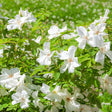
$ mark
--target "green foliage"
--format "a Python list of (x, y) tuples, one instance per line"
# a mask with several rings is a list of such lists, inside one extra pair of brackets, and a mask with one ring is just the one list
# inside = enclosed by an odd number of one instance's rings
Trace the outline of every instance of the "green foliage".
[[(112, 95), (110, 95), (106, 92), (103, 92), (103, 96), (99, 96), (99, 93), (102, 92), (98, 78), (98, 77), (103, 75), (107, 73), (108, 75), (112, 76), (112, 66), (108, 58), (106, 57), (104, 68), (100, 70), (104, 71), (102, 75), (98, 73), (98, 69), (93, 68), (100, 65), (94, 61), (97, 50), (99, 49), (95, 48), (91, 48), (88, 44), (84, 50), (78, 48), (75, 55), (78, 59), (79, 63), (82, 65), (73, 71), (75, 72), (70, 74), (66, 71), (67, 72), (60, 74), (60, 68), (64, 63), (57, 58), (57, 61), (53, 60), (51, 66), (46, 66), (40, 65), (36, 60), (39, 53), (39, 48), (43, 49), (44, 42), (48, 41), (48, 30), (52, 23), (58, 24), (61, 29), (64, 21), (71, 30), (67, 32), (62, 33), (62, 35), (68, 33), (73, 32), (73, 24), (75, 27), (79, 26), (83, 26), (87, 27), (95, 19), (99, 19), (100, 15), (104, 14), (104, 8), (103, 4), (105, 3), (105, 9), (108, 8), (110, 9), (110, 18), (107, 22), (107, 26), (106, 31), (108, 35), (107, 41), (108, 40), (112, 41), (112, 16), (111, 11), (112, 13), (111, 2), (103, 0), (102, 1), (96, 0), (97, 2), (92, 1), (88, 0), (50, 0), (51, 2), (44, 0), (6, 0), (2, 0), (0, 1), (3, 6), (1, 9), (1, 15), (9, 17), (10, 19), (14, 17), (18, 12), (20, 8), (27, 9), (34, 14), (37, 19), (36, 22), (31, 24), (32, 25), (25, 24), (22, 31), (16, 30), (8, 31), (6, 28), (7, 24), (7, 20), (0, 20), (0, 49), (4, 49), (3, 53), (4, 57), (0, 59), (0, 72), (4, 68), (12, 68), (16, 67), (20, 68), (22, 74), (24, 73), (31, 78), (34, 79), (33, 83), (37, 85), (41, 85), (44, 81), (46, 84), (50, 84), (51, 89), (54, 88), (53, 82), (58, 84), (56, 85), (60, 85), (65, 88), (68, 88), (69, 91), (72, 92), (72, 87), (79, 87), (82, 93), (85, 91), (91, 91), (87, 96), (90, 102), (82, 101), (80, 98), (79, 101), (82, 104), (87, 104), (92, 106), (96, 105), (104, 112), (111, 112), (112, 108), (111, 103), (112, 105)], [(25, 110), (21, 109), (19, 105), (11, 105), (11, 96), (6, 96), (8, 95), (3, 96), (1, 95), (2, 91), (0, 87), (0, 112), (7, 112), (5, 111), (14, 112), (37, 112), (38, 108), (35, 108), (31, 102), (29, 108)], [(75, 39), (78, 37), (74, 37), (68, 40), (64, 40), (59, 36), (51, 41), (51, 45), (50, 47), (51, 51), (57, 50), (59, 53), (61, 49), (62, 50), (68, 50), (69, 46), (73, 45), (78, 46), (78, 42)], [(46, 79), (42, 76), (47, 73), (53, 73), (52, 81), (50, 78)], [(36, 39), (40, 34), (42, 37), (42, 41), (38, 44), (31, 39)], [(101, 105), (102, 102), (106, 103), (110, 103), (110, 105)], [(43, 99), (41, 101), (47, 104), (51, 104)], [(30, 44), (25, 44), (28, 40)], [(64, 108), (61, 112), (65, 112)], [(70, 21), (73, 22), (71, 26)], [(5, 93), (8, 91), (4, 89)], [(53, 56), (56, 56), (55, 52)], [(86, 8), (86, 3), (88, 5)], [(98, 9), (99, 11), (101, 13), (98, 13)], [(112, 51), (112, 44), (111, 49)], [(94, 86), (94, 88), (91, 87)], [(63, 103), (64, 106), (64, 102)]]

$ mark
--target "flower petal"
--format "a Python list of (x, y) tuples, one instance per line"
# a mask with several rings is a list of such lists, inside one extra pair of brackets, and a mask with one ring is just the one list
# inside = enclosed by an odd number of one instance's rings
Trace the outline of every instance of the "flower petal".
[(98, 51), (97, 55), (96, 53), (95, 61), (101, 63), (103, 66), (104, 62), (105, 54), (104, 54), (99, 51)]
[(78, 47), (72, 46), (71, 45), (68, 49), (68, 52), (69, 58), (73, 58), (75, 56), (75, 52), (77, 48)]

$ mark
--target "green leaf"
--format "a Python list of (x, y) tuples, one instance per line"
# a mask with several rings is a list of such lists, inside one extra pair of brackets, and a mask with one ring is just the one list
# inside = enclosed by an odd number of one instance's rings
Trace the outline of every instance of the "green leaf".
[(81, 63), (85, 61), (90, 60), (89, 56), (90, 55), (86, 54), (82, 56), (81, 55), (78, 59), (80, 64)]
[(33, 72), (30, 76), (30, 77), (34, 75), (38, 72), (45, 70), (45, 67), (42, 65), (40, 65), (36, 68), (35, 68)]
[(53, 73), (55, 74), (53, 75), (56, 81), (57, 80), (58, 80), (60, 76), (60, 73), (58, 71), (57, 73)]
[(82, 75), (80, 71), (75, 70), (74, 73), (80, 76)]

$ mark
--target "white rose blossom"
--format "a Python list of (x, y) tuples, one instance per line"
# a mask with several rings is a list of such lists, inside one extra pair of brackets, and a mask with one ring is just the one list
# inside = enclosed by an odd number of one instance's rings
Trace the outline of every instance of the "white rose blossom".
[(60, 60), (64, 60), (64, 63), (60, 69), (60, 72), (63, 73), (67, 70), (68, 67), (68, 72), (71, 73), (73, 73), (75, 68), (80, 66), (80, 64), (78, 62), (78, 58), (77, 57), (73, 57), (75, 56), (75, 52), (77, 48), (74, 46), (70, 46), (68, 50), (69, 51), (62, 51), (61, 53), (57, 53), (59, 57)]
[(38, 62), (42, 65), (51, 65), (51, 58), (55, 51), (51, 52), (50, 49), (50, 42), (45, 42), (43, 46), (43, 48), (44, 50), (39, 49), (40, 51), (39, 58), (37, 59), (37, 63)]

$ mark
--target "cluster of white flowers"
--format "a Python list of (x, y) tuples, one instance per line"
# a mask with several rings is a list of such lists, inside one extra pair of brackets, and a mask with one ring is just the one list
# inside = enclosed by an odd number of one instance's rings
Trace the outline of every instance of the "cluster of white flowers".
[(37, 87), (36, 85), (28, 84), (24, 83), (25, 77), (25, 75), (20, 75), (20, 71), (19, 68), (14, 68), (10, 69), (2, 69), (0, 77), (0, 85), (1, 85), (9, 90), (9, 92), (13, 91), (17, 91), (12, 95), (13, 102), (12, 100), (12, 105), (19, 103), (21, 108), (25, 108), (29, 107), (29, 102), (32, 102), (28, 99), (31, 97), (33, 97), (33, 102), (36, 108), (37, 106), (39, 107), (39, 111), (41, 112), (45, 109), (46, 105), (45, 105), (40, 102), (40, 97), (39, 99), (38, 93), (41, 92), (47, 95), (43, 98), (52, 102), (48, 105), (52, 105), (51, 110), (47, 109), (46, 108), (45, 112), (57, 112), (60, 110), (58, 109), (63, 109), (63, 105), (61, 103), (62, 100), (64, 100), (65, 104), (64, 106), (66, 110), (66, 112), (73, 112), (71, 111), (80, 112), (80, 111), (85, 112), (86, 110), (86, 108), (90, 110), (89, 112), (95, 112), (95, 111), (97, 107), (96, 106), (93, 110), (93, 107), (86, 105), (81, 105), (81, 104), (77, 102), (77, 98), (83, 98), (83, 95), (81, 94), (79, 89), (75, 87), (73, 91), (73, 94), (69, 93), (67, 89), (61, 88), (61, 86), (56, 86), (51, 92), (50, 90), (50, 86), (47, 85), (43, 83), (41, 88), (40, 86)]
[[(78, 62), (78, 58), (76, 57), (74, 57), (75, 52), (77, 48), (74, 46), (70, 46), (68, 50), (69, 51), (64, 51), (60, 53), (57, 52), (58, 56), (60, 59), (60, 60), (64, 60), (64, 65), (60, 68), (60, 72), (62, 73), (66, 71), (67, 67), (68, 68), (68, 72), (71, 73), (75, 72), (74, 71), (74, 68), (80, 66), (80, 64)], [(41, 65), (51, 65), (51, 58), (53, 54), (55, 51), (51, 52), (50, 49), (50, 42), (45, 42), (43, 48), (44, 50), (39, 49), (40, 51), (39, 57), (40, 56), (37, 60)]]
[(21, 108), (25, 108), (29, 107), (28, 103), (30, 102), (29, 97), (29, 95), (33, 92), (32, 89), (36, 89), (36, 91), (38, 87), (36, 87), (30, 84), (30, 86), (31, 86), (33, 87), (29, 87), (29, 85), (25, 83), (24, 82), (26, 76), (24, 75), (26, 74), (20, 75), (20, 71), (19, 68), (11, 68), (13, 69), (8, 70), (10, 69), (2, 69), (0, 77), (0, 85), (8, 89), (10, 91), (8, 92), (15, 91), (17, 92), (13, 94), (12, 95), (12, 100), (13, 98), (12, 105), (19, 103), (20, 103)]
[[(50, 86), (43, 83), (41, 87), (34, 87), (37, 86), (29, 83), (24, 83), (25, 78), (25, 74), (21, 75), (20, 76), (20, 72), (19, 68), (14, 68), (10, 69), (2, 69), (0, 77), (0, 85), (6, 88), (11, 92), (11, 91), (15, 91), (15, 93), (11, 95), (13, 100), (12, 103), (13, 105), (19, 103), (20, 103), (21, 108), (25, 108), (29, 107), (29, 102), (32, 102), (28, 99), (31, 97), (33, 98), (33, 102), (35, 106), (35, 107), (39, 106), (39, 111), (42, 112), (46, 107), (45, 105), (41, 103), (41, 101), (38, 96), (39, 92), (41, 92), (47, 95), (43, 98), (51, 102), (50, 103), (49, 105), (53, 105), (52, 106), (50, 111), (48, 108), (44, 111), (46, 112), (58, 112), (59, 110), (60, 109), (65, 108), (67, 112), (74, 112), (72, 111), (79, 112), (89, 112), (93, 112), (98, 111), (96, 106), (95, 108), (94, 108), (88, 105), (84, 105), (80, 104), (77, 100), (77, 98), (82, 98), (83, 96), (78, 88), (75, 88), (71, 94), (67, 89), (61, 88), (61, 86), (56, 86), (51, 92), (50, 87)], [(77, 27), (77, 34), (72, 33), (68, 34), (61, 35), (61, 33), (67, 30), (66, 26), (61, 29), (59, 28), (55, 25), (51, 26), (49, 30), (48, 31), (49, 37), (48, 35), (49, 41), (49, 42), (45, 42), (43, 46), (43, 50), (39, 48), (39, 56), (36, 61), (40, 64), (42, 65), (46, 65), (50, 66), (52, 63), (52, 58), (55, 52), (57, 55), (56, 57), (60, 59), (60, 60), (64, 60), (64, 64), (62, 65), (60, 69), (60, 73), (64, 73), (68, 68), (68, 73), (74, 73), (75, 68), (81, 66), (78, 61), (78, 57), (75, 57), (75, 53), (77, 49), (74, 45), (70, 46), (67, 51), (64, 50), (60, 52), (50, 50), (50, 41), (52, 39), (61, 36), (63, 40), (64, 39), (70, 39), (75, 36), (80, 36), (75, 40), (79, 42), (78, 47), (82, 49), (86, 48), (86, 44), (88, 44), (92, 47), (96, 47), (100, 49), (99, 50), (97, 54), (96, 53), (95, 61), (101, 63), (103, 66), (105, 57), (106, 54), (112, 61), (112, 51), (110, 51), (110, 42), (105, 42), (103, 36), (107, 35), (104, 31), (107, 23), (103, 23), (109, 18), (107, 16), (110, 10), (106, 10), (104, 17), (100, 17), (100, 20), (97, 20), (92, 23), (87, 30), (84, 26)], [(7, 30), (12, 30), (17, 28), (22, 31), (22, 26), (24, 23), (28, 23), (35, 22), (36, 18), (30, 13), (26, 10), (24, 11), (20, 8), (19, 15), (15, 15), (15, 19), (12, 19), (8, 21), (9, 25), (7, 25)], [(111, 84), (112, 78), (107, 75), (102, 79), (101, 77), (101, 83), (103, 87), (103, 89), (108, 91), (111, 95), (112, 93), (112, 82)], [(40, 36), (36, 39), (31, 39), (37, 43), (40, 43), (42, 37)], [(43, 75), (44, 78), (51, 77), (52, 79), (53, 75), (52, 73), (50, 73)], [(0, 50), (0, 57), (2, 57), (3, 50)], [(64, 101), (65, 105), (62, 105), (61, 101)]]
[(86, 45), (86, 41), (90, 46), (95, 47), (97, 47), (101, 50), (99, 51), (98, 51), (97, 55), (96, 53), (95, 61), (101, 63), (103, 66), (104, 62), (105, 55), (107, 55), (112, 61), (112, 51), (110, 51), (110, 42), (104, 42), (104, 40), (103, 36), (107, 35), (104, 31), (106, 27), (106, 23), (103, 23), (108, 19), (107, 15), (108, 17), (109, 10), (107, 9), (105, 13), (104, 17), (100, 17), (100, 19), (99, 20), (95, 20), (88, 28), (88, 30), (81, 26), (77, 28), (77, 31), (80, 37), (76, 39), (79, 43), (79, 48), (84, 49)]
[(15, 19), (12, 19), (8, 21), (7, 29), (10, 30), (17, 29), (22, 30), (22, 28), (23, 24), (28, 23), (35, 22), (36, 20), (36, 18), (31, 14), (33, 13), (29, 13), (28, 10), (22, 11), (24, 10), (20, 9), (19, 14), (15, 16)]
[[(93, 22), (89, 27), (89, 31), (87, 31), (87, 29), (81, 26), (76, 28), (78, 29), (77, 30), (79, 37), (75, 40), (79, 42), (79, 48), (84, 49), (87, 42), (90, 46), (95, 47), (97, 47), (101, 50), (96, 54), (95, 61), (101, 63), (103, 66), (104, 62), (105, 55), (107, 55), (112, 61), (112, 51), (110, 51), (110, 42), (104, 42), (103, 36), (108, 35), (104, 32), (106, 24), (107, 23), (101, 23), (104, 22), (109, 18), (107, 16), (109, 12), (107, 9), (103, 18), (102, 16), (97, 22)], [(74, 46), (70, 46), (68, 50), (69, 51), (62, 51), (61, 53), (57, 53), (60, 60), (64, 60), (64, 65), (60, 68), (60, 72), (62, 73), (66, 71), (67, 67), (69, 73), (73, 73), (74, 72), (74, 68), (80, 66), (80, 64), (78, 62), (78, 58), (76, 57), (74, 57), (76, 49), (78, 49)], [(55, 52), (54, 50), (51, 54), (50, 47), (50, 42), (46, 42), (45, 41), (43, 49), (44, 48), (43, 52), (40, 48), (40, 57), (36, 60), (42, 65), (50, 65), (51, 63), (51, 58), (54, 52)], [(48, 31), (48, 33), (51, 35), (47, 38), (51, 39), (60, 36), (60, 32), (65, 31), (66, 28), (60, 29), (56, 26), (51, 26), (51, 27)], [(66, 35), (65, 33), (64, 37)]]

